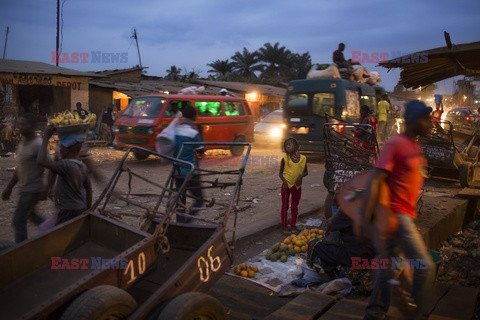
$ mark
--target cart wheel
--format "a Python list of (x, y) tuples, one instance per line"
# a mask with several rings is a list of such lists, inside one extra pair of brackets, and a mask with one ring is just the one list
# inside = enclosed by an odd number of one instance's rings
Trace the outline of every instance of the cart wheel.
[(60, 320), (73, 320), (102, 319), (116, 319), (125, 318), (136, 308), (137, 304), (131, 295), (122, 289), (108, 285), (100, 285), (84, 292), (71, 302), (68, 307), (61, 316)]
[(329, 191), (325, 199), (324, 206), (324, 214), (326, 219), (328, 219), (333, 216), (334, 208), (335, 204), (334, 193), (331, 193)]
[(148, 158), (150, 154), (139, 150), (135, 150), (134, 149), (133, 154), (135, 158), (135, 159), (140, 160), (144, 160)]
[(467, 162), (467, 163), (462, 164), (459, 169), (459, 176), (460, 184), (462, 188), (466, 188), (471, 186), (473, 182), (474, 176), (474, 167), (471, 163)]
[(159, 315), (158, 320), (182, 320), (205, 319), (214, 320), (227, 319), (223, 305), (216, 299), (206, 294), (197, 292), (190, 292), (178, 296), (168, 303)]
[[(245, 147), (246, 146), (231, 146), (230, 150), (232, 155), (235, 156), (239, 156), (243, 154)], [(234, 140), (233, 142), (245, 142), (246, 140), (244, 136), (237, 136)]]

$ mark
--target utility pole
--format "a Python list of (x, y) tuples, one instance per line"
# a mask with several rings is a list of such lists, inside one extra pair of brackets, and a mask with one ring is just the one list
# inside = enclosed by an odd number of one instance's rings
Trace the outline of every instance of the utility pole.
[(59, 61), (59, 43), (60, 17), (59, 18), (60, 12), (60, 0), (57, 0), (57, 6), (56, 25), (56, 52), (56, 66), (60, 65), (59, 64), (58, 59)]
[(142, 65), (140, 53), (139, 49), (137, 36), (136, 29), (134, 28), (132, 37), (135, 39), (137, 48), (138, 55), (140, 68), (142, 68)]
[(8, 37), (9, 30), (9, 26), (7, 26), (5, 40), (3, 55), (3, 59), (5, 59), (6, 50)]

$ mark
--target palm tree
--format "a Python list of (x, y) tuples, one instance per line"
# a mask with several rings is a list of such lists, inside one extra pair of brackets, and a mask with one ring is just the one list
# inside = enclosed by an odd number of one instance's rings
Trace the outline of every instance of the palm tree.
[(292, 64), (292, 71), (294, 79), (305, 79), (308, 73), (312, 67), (312, 61), (309, 52), (306, 52), (301, 55), (299, 54), (293, 54), (293, 57), (291, 57), (293, 63)]
[(229, 73), (233, 72), (233, 63), (228, 60), (228, 59), (224, 60), (220, 60), (218, 59), (207, 65), (213, 69), (207, 71), (210, 73), (216, 73), (217, 77), (217, 79), (220, 78), (225, 78)]
[(234, 71), (238, 72), (242, 76), (246, 78), (251, 78), (256, 76), (254, 72), (257, 71), (262, 71), (263, 69), (261, 65), (256, 65), (259, 61), (258, 52), (254, 51), (255, 52), (249, 52), (249, 50), (244, 47), (242, 52), (237, 51), (231, 58), (233, 61), (233, 65)]
[(180, 74), (182, 70), (174, 65), (169, 68), (166, 70), (167, 74), (165, 77), (166, 80), (171, 80), (176, 81), (180, 79)]
[(266, 63), (265, 68), (262, 74), (262, 78), (271, 78), (276, 77), (285, 78), (284, 71), (280, 71), (291, 63), (291, 51), (284, 46), (280, 46), (279, 42), (276, 42), (273, 46), (269, 43), (265, 43), (263, 47), (259, 48), (258, 51), (259, 60)]

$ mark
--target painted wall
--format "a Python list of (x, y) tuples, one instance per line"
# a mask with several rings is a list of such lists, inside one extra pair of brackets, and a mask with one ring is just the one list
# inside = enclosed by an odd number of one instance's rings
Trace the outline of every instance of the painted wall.
[(72, 110), (75, 108), (77, 102), (81, 102), (84, 109), (89, 110), (89, 98), (88, 77), (67, 77), (54, 75), (32, 74), (22, 74), (0, 73), (0, 81), (2, 84), (21, 85), (34, 85), (57, 86), (70, 88), (71, 93), (70, 106)]

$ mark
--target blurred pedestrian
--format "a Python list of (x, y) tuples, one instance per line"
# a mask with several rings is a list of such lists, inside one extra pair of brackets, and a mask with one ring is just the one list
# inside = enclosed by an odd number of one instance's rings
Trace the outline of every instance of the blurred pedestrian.
[(82, 108), (82, 106), (81, 102), (77, 102), (76, 105), (76, 110), (78, 113), (81, 119), (85, 119), (86, 117), (89, 113), (88, 111)]
[(435, 125), (441, 121), (441, 118), (443, 114), (443, 104), (439, 103), (436, 103), (436, 109), (433, 111), (432, 116), (432, 121), (434, 125)]
[[(288, 233), (292, 231), (299, 231), (296, 226), (296, 223), (298, 215), (298, 207), (301, 196), (303, 178), (308, 175), (306, 157), (300, 154), (298, 150), (299, 148), (297, 140), (293, 138), (288, 138), (284, 143), (284, 148), (286, 155), (282, 158), (280, 166), (279, 175), (282, 182), (281, 193), (282, 202), (281, 213), (281, 224), (284, 233)], [(287, 227), (288, 213), (289, 206), (291, 210), (291, 214), (290, 225)]]
[[(421, 101), (413, 100), (406, 104), (405, 115), (406, 128), (404, 133), (392, 137), (385, 145), (376, 163), (376, 168), (368, 189), (366, 196), (364, 221), (371, 221), (371, 217), (380, 197), (379, 190), (383, 182), (387, 183), (390, 193), (390, 207), (398, 220), (398, 228), (394, 235), (386, 241), (374, 233), (372, 237), (379, 257), (387, 259), (391, 258), (391, 251), (386, 249), (398, 244), (405, 255), (405, 259), (418, 259), (426, 268), (418, 268), (414, 271), (413, 284), (411, 294), (413, 301), (410, 305), (412, 313), (406, 318), (419, 319), (425, 306), (427, 295), (433, 282), (434, 266), (422, 237), (417, 228), (414, 221), (416, 217), (416, 203), (426, 175), (426, 162), (419, 144), (416, 140), (418, 136), (427, 136), (432, 128), (431, 115), (432, 108), (428, 107)], [(381, 269), (377, 272), (373, 291), (366, 309), (365, 319), (384, 319), (390, 304), (391, 289), (389, 279), (393, 278), (390, 269)]]
[(15, 185), (19, 184), (20, 194), (17, 207), (14, 213), (12, 223), (14, 230), (15, 242), (18, 243), (27, 239), (27, 219), (29, 219), (35, 224), (41, 224), (45, 219), (34, 210), (38, 202), (43, 199), (45, 194), (43, 182), (43, 178), (44, 168), (37, 164), (36, 160), (41, 146), (41, 139), (35, 135), (35, 130), (36, 122), (33, 114), (24, 114), (18, 118), (18, 125), (22, 140), (19, 144), (16, 153), (16, 169), (7, 186), (2, 193), (2, 200), (8, 200)]
[(390, 109), (390, 104), (389, 104), (387, 95), (383, 95), (381, 99), (378, 103), (378, 123), (377, 134), (379, 142), (380, 143), (382, 144), (386, 141), (387, 137), (387, 116), (388, 112)]
[(60, 159), (56, 160), (51, 159), (47, 152), (48, 141), (53, 134), (54, 127), (48, 126), (45, 131), (42, 144), (36, 161), (42, 166), (50, 170), (58, 176), (55, 185), (54, 197), (57, 210), (57, 225), (77, 217), (91, 207), (92, 201), (92, 188), (88, 173), (88, 169), (84, 162), (79, 159), (80, 151), (86, 136), (84, 133), (75, 133), (59, 134), (60, 148)]
[(113, 113), (113, 109), (109, 106), (106, 111), (104, 111), (102, 115), (101, 126), (101, 134), (102, 138), (106, 141), (108, 146), (112, 145), (113, 139), (113, 127), (114, 121), (112, 111)]
[[(181, 112), (183, 117), (175, 128), (175, 152), (174, 154), (176, 158), (189, 162), (196, 166), (196, 155), (204, 148), (194, 145), (184, 145), (181, 155), (179, 153), (184, 142), (201, 142), (201, 135), (195, 124), (197, 114), (195, 109), (189, 105), (182, 106)], [(186, 207), (186, 191), (188, 191), (194, 198), (193, 208), (200, 208), (204, 202), (199, 173), (194, 171), (193, 175), (186, 186), (185, 193), (181, 195), (181, 203)], [(175, 178), (176, 186), (178, 189), (182, 186), (189, 171), (189, 168), (180, 165), (178, 169), (177, 175)], [(177, 222), (187, 223), (191, 221), (191, 218), (181, 216), (177, 214)], [(189, 214), (194, 216), (198, 214), (198, 209), (191, 209)], [(186, 213), (185, 207), (179, 209), (179, 213)]]

